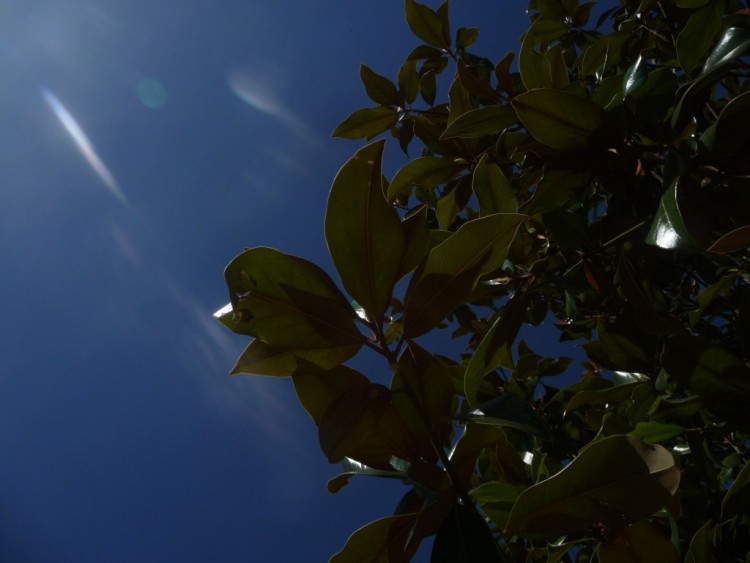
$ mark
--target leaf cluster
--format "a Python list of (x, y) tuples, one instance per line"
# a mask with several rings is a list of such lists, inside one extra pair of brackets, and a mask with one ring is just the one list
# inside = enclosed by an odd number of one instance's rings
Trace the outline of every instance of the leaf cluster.
[[(300, 401), (318, 427), (321, 450), (343, 469), (327, 486), (336, 493), (354, 476), (400, 479), (408, 488), (393, 514), (358, 529), (332, 561), (409, 561), (423, 539), (434, 536), (432, 561), (743, 561), (750, 541), (750, 414), (746, 406), (750, 396), (750, 127), (750, 10), (744, 0), (621, 0), (600, 5), (576, 0), (530, 0), (530, 26), (521, 38), (518, 56), (510, 53), (495, 62), (471, 51), (480, 31), (469, 27), (451, 31), (448, 1), (436, 8), (405, 0), (406, 23), (421, 42), (407, 56), (394, 81), (363, 65), (359, 75), (374, 106), (356, 110), (333, 131), (335, 136), (369, 141), (342, 168), (332, 183), (325, 220), (326, 241), (345, 293), (323, 270), (306, 260), (263, 247), (248, 248), (225, 271), (232, 307), (219, 318), (230, 329), (253, 338), (232, 372), (291, 377)], [(532, 350), (522, 337), (528, 330), (554, 331), (578, 359), (545, 357)], [(390, 371), (389, 382), (344, 365), (364, 347), (377, 351)], [(394, 138), (405, 155), (417, 151), (389, 180), (383, 172), (384, 135)], [(461, 341), (464, 351), (452, 357), (425, 348), (441, 336)]]

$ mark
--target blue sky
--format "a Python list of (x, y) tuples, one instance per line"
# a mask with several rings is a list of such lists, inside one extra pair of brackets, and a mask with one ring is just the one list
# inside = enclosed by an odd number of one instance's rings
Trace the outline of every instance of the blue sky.
[[(229, 260), (246, 246), (267, 245), (314, 260), (330, 270), (322, 229), (326, 195), (335, 173), (360, 144), (329, 137), (335, 125), (353, 110), (369, 104), (357, 76), (360, 62), (390, 77), (417, 41), (405, 25), (402, 2), (199, 0), (175, 3), (138, 0), (8, 0), (0, 2), (0, 166), (0, 245), (3, 318), (0, 331), (0, 561), (324, 561), (342, 546), (352, 530), (393, 510), (404, 489), (388, 481), (355, 480), (337, 496), (328, 495), (324, 483), (337, 473), (318, 449), (315, 428), (297, 402), (289, 380), (227, 376), (246, 340), (226, 332), (210, 315), (227, 301), (222, 272)], [(524, 1), (454, 0), (451, 7), (453, 27), (478, 25), (483, 29), (476, 51), (495, 60), (514, 49), (525, 24)], [(392, 142), (388, 164), (391, 170), (405, 163)]]

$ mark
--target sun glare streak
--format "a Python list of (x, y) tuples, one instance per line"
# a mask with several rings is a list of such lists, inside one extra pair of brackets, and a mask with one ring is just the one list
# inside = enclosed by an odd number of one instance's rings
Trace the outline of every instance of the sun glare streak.
[(249, 70), (235, 70), (230, 71), (227, 76), (227, 83), (232, 92), (241, 100), (255, 109), (277, 119), (290, 129), (304, 138), (312, 140), (312, 136), (307, 126), (279, 101), (279, 97), (268, 84), (274, 78), (262, 76)]
[(119, 187), (115, 178), (97, 154), (91, 142), (68, 110), (49, 89), (42, 87), (40, 91), (43, 98), (71, 138), (87, 162), (112, 194), (122, 202), (128, 204), (127, 199)]

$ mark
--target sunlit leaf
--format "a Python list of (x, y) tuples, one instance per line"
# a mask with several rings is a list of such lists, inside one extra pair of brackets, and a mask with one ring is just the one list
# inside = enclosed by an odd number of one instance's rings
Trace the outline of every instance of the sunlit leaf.
[(342, 473), (328, 481), (327, 488), (330, 493), (335, 494), (348, 484), (349, 480), (355, 475), (404, 480), (405, 476), (402, 472), (396, 471), (386, 471), (370, 467), (350, 458), (345, 458), (340, 462)]
[(520, 119), (536, 140), (556, 149), (571, 149), (583, 147), (597, 140), (609, 140), (612, 136), (608, 130), (609, 120), (605, 111), (595, 103), (574, 94), (549, 88), (539, 88), (519, 95), (512, 100), (512, 105), (516, 110)]
[(510, 244), (519, 226), (527, 217), (519, 214), (494, 214), (467, 222), (448, 238), (429, 252), (425, 262), (415, 273), (408, 287), (405, 299), (404, 334), (408, 339), (423, 334), (433, 328), (462, 302), (474, 287), (479, 276), (500, 266), (505, 258)]
[(361, 149), (344, 165), (335, 178), (329, 195), (325, 221), (325, 237), (335, 266), (348, 293), (362, 306), (373, 321), (380, 325), (384, 313), (389, 306), (393, 287), (401, 275), (400, 262), (405, 250), (405, 234), (395, 209), (385, 200), (382, 181), (382, 158), (385, 141), (379, 141)]
[(678, 196), (679, 177), (672, 182), (663, 195), (658, 209), (646, 239), (646, 243), (666, 249), (679, 249), (692, 247), (690, 235), (681, 213)]
[(632, 523), (650, 515), (668, 502), (677, 489), (680, 479), (680, 470), (675, 465), (671, 454), (660, 446), (647, 444), (628, 436), (615, 435), (596, 441), (585, 447), (573, 461), (559, 473), (525, 490), (516, 501), (507, 524), (507, 532), (511, 534), (523, 533), (529, 536), (555, 537), (587, 528), (596, 524), (617, 523), (623, 518)]
[(251, 335), (271, 345), (291, 349), (316, 349), (361, 344), (363, 340), (353, 321), (354, 314), (347, 300), (325, 272), (309, 261), (265, 247), (255, 247), (247, 250), (235, 258), (226, 268), (225, 277), (228, 285), (236, 323), (243, 328), (243, 333)]
[(648, 75), (643, 57), (639, 55), (635, 62), (628, 68), (623, 77), (623, 97), (630, 95), (645, 83)]
[(358, 109), (351, 114), (341, 123), (336, 128), (331, 136), (352, 139), (370, 139), (391, 128), (397, 123), (399, 115), (398, 111), (394, 108), (382, 106), (377, 107)]

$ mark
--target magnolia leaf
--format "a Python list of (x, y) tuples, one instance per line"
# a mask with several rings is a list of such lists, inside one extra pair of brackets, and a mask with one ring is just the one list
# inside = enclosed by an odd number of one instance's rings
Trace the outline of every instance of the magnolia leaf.
[(360, 67), (360, 77), (365, 87), (368, 97), (373, 101), (384, 106), (394, 105), (397, 106), (403, 105), (403, 100), (393, 82), (387, 78), (377, 73), (363, 63)]
[(648, 422), (640, 422), (636, 424), (636, 428), (629, 435), (637, 438), (647, 443), (655, 443), (665, 441), (684, 433), (688, 430), (681, 426), (675, 424), (652, 421)]
[(714, 38), (721, 29), (721, 22), (724, 9), (723, 2), (712, 1), (693, 13), (687, 23), (678, 34), (676, 42), (676, 48), (679, 61), (686, 73), (691, 74), (700, 59), (708, 50), (714, 42)]
[(639, 55), (635, 62), (628, 68), (623, 77), (623, 98), (631, 94), (643, 85), (646, 81), (648, 75), (643, 57)]
[(680, 471), (669, 452), (661, 446), (647, 444), (631, 436), (613, 435), (594, 442), (585, 447), (573, 461), (560, 472), (522, 492), (512, 509), (507, 525), (507, 534), (524, 534), (530, 537), (556, 537), (588, 528), (595, 525), (616, 525), (622, 520), (636, 522), (650, 515), (670, 501), (677, 489), (680, 479)]
[(667, 563), (680, 563), (680, 556), (672, 544), (669, 537), (665, 536), (656, 526), (647, 520), (643, 520), (632, 525), (625, 527), (620, 533), (600, 544), (597, 552), (600, 563), (648, 563), (652, 562)]
[(420, 186), (431, 190), (453, 178), (458, 172), (466, 168), (466, 164), (451, 160), (433, 157), (421, 157), (413, 160), (396, 172), (387, 190), (387, 200), (392, 203), (399, 194), (414, 186)]
[(417, 514), (411, 513), (382, 518), (370, 523), (355, 531), (349, 538), (343, 549), (337, 553), (330, 559), (329, 563), (407, 563), (416, 551), (418, 544), (406, 546), (411, 530), (417, 518)]
[(487, 332), (472, 356), (467, 367), (464, 377), (464, 393), (468, 403), (475, 406), (478, 391), (485, 376), (498, 366), (513, 369), (511, 350), (512, 345), (522, 325), (528, 304), (528, 296), (526, 292), (520, 291), (505, 305), (501, 314)]
[(746, 511), (748, 506), (750, 506), (750, 462), (745, 464), (726, 493), (722, 502), (721, 509), (722, 520), (726, 520), (734, 516)]
[(481, 424), (489, 424), (504, 427), (511, 427), (544, 438), (550, 438), (550, 434), (536, 410), (526, 401), (521, 397), (509, 392), (505, 392), (490, 400), (479, 405), (474, 409), (462, 415), (459, 420), (472, 421)]
[(344, 458), (341, 462), (342, 473), (329, 480), (327, 484), (327, 488), (330, 493), (334, 494), (340, 491), (343, 487), (347, 485), (352, 476), (360, 475), (373, 477), (404, 480), (405, 476), (403, 472), (397, 471), (387, 471), (373, 468), (349, 458)]
[(369, 384), (368, 379), (359, 372), (346, 366), (341, 365), (327, 371), (300, 374), (296, 374), (292, 378), (296, 394), (303, 407), (315, 423), (319, 426), (323, 414), (331, 403), (346, 391), (355, 386)]
[(718, 563), (718, 559), (714, 555), (711, 548), (714, 544), (714, 539), (716, 530), (712, 522), (708, 521), (694, 534), (690, 542), (684, 561), (686, 563)]
[(382, 158), (385, 141), (379, 141), (363, 147), (344, 165), (335, 178), (329, 195), (325, 221), (325, 236), (331, 256), (344, 286), (350, 295), (362, 306), (372, 321), (379, 325), (390, 302), (393, 287), (401, 275), (400, 262), (405, 250), (405, 234), (396, 210), (385, 200), (382, 182)]
[(722, 36), (707, 59), (702, 70), (702, 75), (707, 75), (720, 66), (733, 60), (743, 55), (750, 47), (750, 30), (739, 27), (732, 27), (725, 30)]
[(270, 345), (258, 339), (254, 339), (243, 352), (230, 373), (232, 375), (242, 373), (266, 376), (287, 376), (315, 371), (327, 370), (336, 367), (357, 353), (361, 345), (355, 344), (332, 348), (314, 349), (289, 349)]
[(242, 328), (242, 333), (251, 335), (273, 346), (295, 349), (320, 349), (362, 344), (363, 338), (354, 324), (354, 313), (344, 296), (325, 272), (309, 261), (265, 247), (255, 247), (247, 250), (235, 258), (226, 268), (225, 275), (230, 294), (236, 325)]
[(461, 138), (476, 138), (497, 133), (518, 122), (517, 114), (510, 106), (498, 105), (491, 105), (468, 111), (452, 121), (441, 136), (441, 139), (456, 137)]
[(355, 457), (351, 455), (351, 450), (370, 433), (389, 407), (391, 392), (385, 387), (379, 384), (367, 383), (353, 386), (345, 391), (330, 403), (321, 417), (319, 427), (319, 440), (321, 448), (328, 458), (330, 463), (340, 462), (345, 456)]
[(741, 250), (750, 244), (750, 224), (733, 230), (723, 235), (706, 250), (709, 252), (719, 254), (727, 254)]
[(451, 41), (450, 30), (445, 19), (440, 12), (441, 8), (446, 11), (448, 3), (446, 2), (436, 12), (428, 7), (413, 0), (406, 0), (405, 6), (406, 20), (409, 27), (414, 34), (429, 45), (441, 49), (449, 50), (451, 46)]
[(364, 108), (355, 111), (351, 114), (341, 123), (336, 128), (331, 136), (352, 139), (370, 139), (387, 130), (396, 125), (400, 113), (394, 108), (382, 106), (371, 108)]
[(571, 93), (550, 88), (538, 88), (516, 96), (511, 102), (523, 124), (538, 141), (553, 148), (562, 150), (580, 148), (612, 137), (608, 116), (602, 107), (591, 101)]
[(646, 243), (665, 249), (673, 249), (692, 248), (691, 238), (681, 214), (678, 197), (678, 186), (680, 178), (678, 177), (672, 182), (663, 195), (658, 209), (650, 230), (646, 237)]
[(455, 505), (435, 537), (432, 550), (431, 563), (497, 563), (506, 561), (495, 538), (490, 531), (486, 522), (473, 506)]
[(484, 154), (475, 167), (472, 176), (472, 189), (478, 201), (480, 216), (490, 215), (496, 213), (516, 213), (518, 209), (518, 200), (507, 177), (503, 173), (498, 165), (488, 162), (488, 156)]
[(465, 299), (475, 286), (479, 276), (499, 267), (505, 259), (510, 245), (520, 224), (527, 218), (519, 214), (494, 214), (467, 222), (448, 238), (429, 252), (425, 261), (415, 273), (411, 280), (405, 297), (404, 336), (410, 338), (421, 335), (433, 328)]

